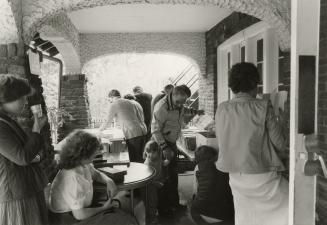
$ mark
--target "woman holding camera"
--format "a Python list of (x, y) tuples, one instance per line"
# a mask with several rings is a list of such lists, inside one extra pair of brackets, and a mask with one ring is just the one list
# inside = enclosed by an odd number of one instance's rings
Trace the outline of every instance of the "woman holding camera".
[(32, 132), (26, 133), (14, 119), (20, 115), (27, 103), (27, 98), (31, 93), (31, 88), (26, 80), (10, 75), (2, 75), (0, 78), (0, 223), (3, 225), (48, 225), (47, 210), (44, 195), (44, 187), (46, 186), (47, 180), (38, 164), (41, 157), (41, 151), (43, 147), (43, 140), (39, 132), (46, 123), (46, 117), (39, 118), (35, 115)]

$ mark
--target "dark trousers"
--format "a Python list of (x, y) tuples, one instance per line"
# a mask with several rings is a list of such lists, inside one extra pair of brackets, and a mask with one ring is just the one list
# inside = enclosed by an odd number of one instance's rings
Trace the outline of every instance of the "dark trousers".
[(143, 152), (146, 141), (146, 136), (144, 135), (145, 136), (134, 137), (136, 138), (127, 139), (126, 142), (129, 154), (130, 161), (133, 162), (137, 162), (141, 163), (144, 161), (143, 158)]
[[(159, 187), (153, 183), (149, 183), (151, 184), (147, 185), (147, 193), (146, 212), (146, 221), (148, 222), (152, 222), (156, 219), (156, 215), (158, 204), (158, 193)], [(145, 197), (144, 195), (144, 199), (145, 201)]]
[(164, 212), (173, 208), (179, 205), (178, 184), (177, 160), (177, 147), (175, 143), (172, 143), (168, 145), (173, 150), (174, 154), (174, 157), (170, 162), (167, 167), (167, 178), (163, 186), (159, 191), (158, 208), (159, 213)]

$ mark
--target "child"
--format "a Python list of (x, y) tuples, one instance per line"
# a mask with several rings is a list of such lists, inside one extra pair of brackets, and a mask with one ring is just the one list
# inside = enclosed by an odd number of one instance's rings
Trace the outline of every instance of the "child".
[(230, 221), (231, 224), (233, 224), (234, 212), (233, 197), (229, 185), (229, 178), (228, 174), (224, 173), (216, 169), (215, 163), (218, 158), (218, 151), (211, 147), (203, 145), (197, 148), (195, 152), (195, 160), (197, 164), (198, 169), (195, 173), (197, 185), (197, 193), (192, 203), (191, 208), (191, 214), (192, 218), (196, 224), (201, 225), (209, 224), (208, 219), (215, 220), (215, 222), (226, 222)]
[(154, 140), (150, 140), (146, 145), (144, 150), (144, 154), (145, 160), (144, 164), (151, 166), (156, 169), (156, 176), (151, 184), (149, 184), (147, 189), (148, 193), (148, 203), (146, 213), (146, 218), (149, 224), (157, 224), (157, 220), (156, 215), (158, 204), (158, 190), (163, 186), (164, 182), (166, 179), (166, 175), (167, 173), (165, 171), (166, 167), (169, 163), (169, 161), (165, 160), (163, 162), (160, 149), (158, 145)]

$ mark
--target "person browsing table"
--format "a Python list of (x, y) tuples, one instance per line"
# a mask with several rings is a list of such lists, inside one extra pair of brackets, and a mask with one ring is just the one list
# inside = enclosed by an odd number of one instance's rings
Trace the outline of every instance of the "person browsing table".
[(114, 118), (116, 118), (117, 122), (121, 127), (125, 136), (131, 162), (143, 162), (143, 150), (146, 140), (147, 129), (144, 122), (144, 118), (142, 108), (137, 102), (121, 98), (120, 92), (117, 90), (111, 90), (108, 96), (111, 103), (109, 108), (108, 113), (107, 121), (100, 127), (100, 131), (103, 131)]
[(151, 126), (152, 138), (157, 142), (163, 153), (164, 158), (169, 161), (168, 168), (168, 178), (161, 189), (159, 195), (159, 199), (158, 208), (159, 214), (165, 215), (171, 215), (176, 210), (183, 207), (179, 206), (178, 185), (177, 162), (177, 150), (176, 141), (180, 135), (184, 120), (184, 116), (188, 114), (194, 115), (197, 114), (203, 114), (203, 110), (198, 110), (190, 108), (184, 107), (185, 102), (191, 95), (190, 89), (185, 85), (181, 85), (175, 87), (170, 94), (160, 100), (155, 106), (153, 116), (152, 124)]

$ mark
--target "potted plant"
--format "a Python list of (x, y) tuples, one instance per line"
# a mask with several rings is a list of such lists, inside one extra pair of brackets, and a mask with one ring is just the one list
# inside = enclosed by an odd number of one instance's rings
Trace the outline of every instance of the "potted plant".
[(57, 143), (58, 137), (58, 129), (64, 127), (64, 125), (66, 122), (75, 120), (73, 116), (63, 108), (51, 107), (49, 108), (48, 109), (48, 119), (51, 129), (51, 134), (53, 143)]

